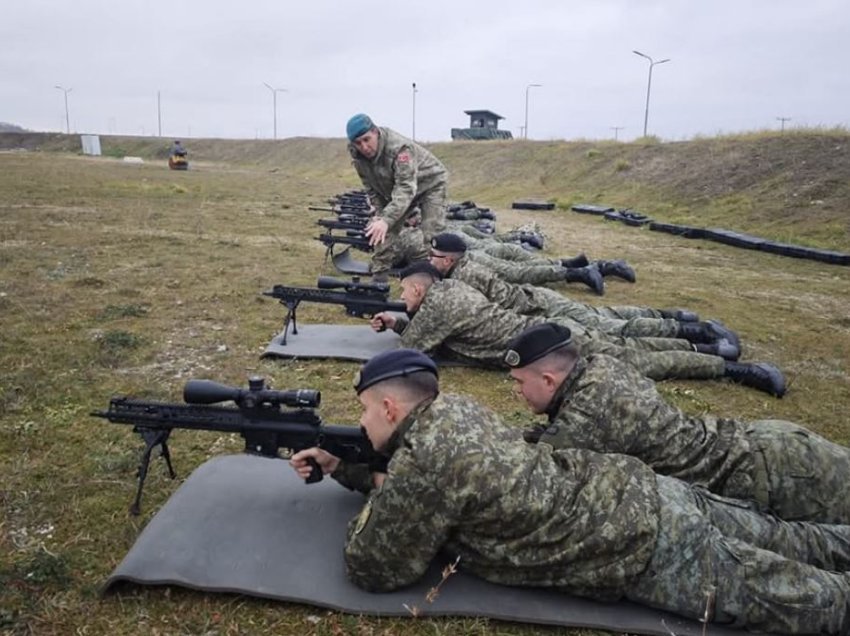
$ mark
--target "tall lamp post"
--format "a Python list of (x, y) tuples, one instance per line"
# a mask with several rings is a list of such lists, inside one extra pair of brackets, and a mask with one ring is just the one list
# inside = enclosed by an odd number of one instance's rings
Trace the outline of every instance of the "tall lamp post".
[(526, 88), (525, 103), (525, 117), (524, 134), (524, 138), (527, 139), (528, 137), (528, 114), (529, 98), (529, 94), (530, 88), (535, 87), (542, 87), (542, 84), (528, 84)]
[(66, 121), (66, 134), (70, 134), (69, 114), (68, 99), (68, 94), (74, 89), (70, 88), (66, 89), (62, 86), (56, 85), (55, 88), (62, 91), (64, 94), (64, 101)]
[(273, 98), (273, 138), (277, 140), (277, 117), (276, 96), (278, 92), (288, 92), (287, 89), (279, 88), (275, 88), (267, 83), (263, 82), (264, 85), (272, 92)]
[(416, 134), (416, 99), (417, 87), (415, 81), (412, 84), (412, 138), (415, 142)]
[(649, 65), (648, 80), (646, 96), (645, 117), (643, 135), (645, 138), (647, 134), (648, 117), (650, 98), (651, 84), (652, 74), (652, 70), (655, 65), (665, 63), (670, 61), (669, 57), (655, 62), (651, 57), (633, 49), (633, 53), (646, 59), (649, 61)]

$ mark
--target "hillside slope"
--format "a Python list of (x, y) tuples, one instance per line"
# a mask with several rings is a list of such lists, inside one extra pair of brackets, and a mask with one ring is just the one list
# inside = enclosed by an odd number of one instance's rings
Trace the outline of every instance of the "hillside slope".
[[(457, 200), (471, 198), (484, 205), (507, 207), (515, 198), (532, 196), (555, 200), (561, 209), (579, 201), (634, 208), (658, 220), (708, 227), (719, 226), (760, 235), (771, 239), (833, 249), (850, 250), (850, 135), (840, 131), (802, 131), (779, 134), (768, 133), (667, 143), (565, 142), (506, 141), (441, 143), (430, 146), (451, 170), (450, 196)], [(192, 140), (187, 143), (192, 161), (271, 169), (306, 178), (317, 174), (339, 178), (341, 186), (357, 184), (342, 139), (293, 138), (282, 140)], [(79, 152), (79, 136), (58, 134), (0, 133), (0, 149)], [(151, 160), (165, 158), (170, 141), (156, 138), (101, 136), (104, 154), (115, 157), (134, 154)]]

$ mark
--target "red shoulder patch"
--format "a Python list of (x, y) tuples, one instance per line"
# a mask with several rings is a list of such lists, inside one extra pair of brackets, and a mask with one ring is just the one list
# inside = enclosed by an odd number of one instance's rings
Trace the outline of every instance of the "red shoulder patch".
[(403, 151), (397, 155), (397, 161), (400, 163), (408, 163), (410, 159), (409, 153), (407, 151)]

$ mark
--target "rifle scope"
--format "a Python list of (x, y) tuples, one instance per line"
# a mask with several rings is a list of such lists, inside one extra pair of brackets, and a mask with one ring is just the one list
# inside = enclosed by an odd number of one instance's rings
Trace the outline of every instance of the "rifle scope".
[(212, 381), (195, 379), (189, 381), (185, 384), (183, 393), (184, 401), (191, 404), (210, 404), (232, 400), (239, 406), (245, 408), (253, 408), (265, 405), (314, 408), (320, 406), (321, 396), (320, 391), (307, 389), (301, 389), (281, 391), (266, 389), (262, 378), (253, 377), (249, 381), (249, 389), (243, 389), (226, 385)]
[(342, 289), (352, 292), (376, 292), (384, 294), (389, 293), (390, 289), (388, 283), (362, 282), (355, 280), (348, 281), (326, 276), (319, 276), (317, 283), (317, 289)]

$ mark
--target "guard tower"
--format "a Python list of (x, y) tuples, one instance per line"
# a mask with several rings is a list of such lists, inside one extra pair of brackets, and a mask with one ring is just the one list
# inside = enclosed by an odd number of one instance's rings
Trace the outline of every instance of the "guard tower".
[(466, 140), (510, 139), (513, 135), (508, 131), (498, 130), (498, 123), (503, 117), (489, 110), (468, 110), (464, 113), (470, 116), (470, 124), (468, 128), (455, 128), (451, 129), (451, 136), (453, 140), (459, 139)]

